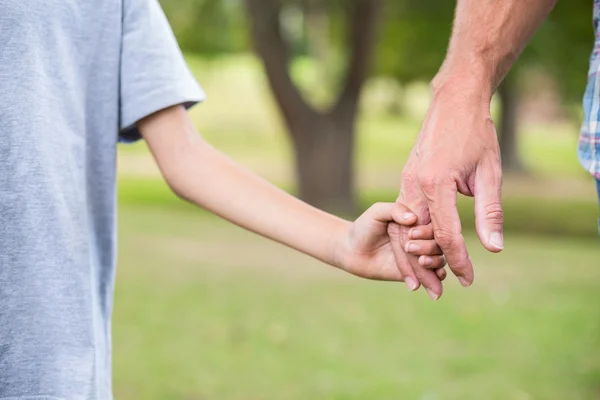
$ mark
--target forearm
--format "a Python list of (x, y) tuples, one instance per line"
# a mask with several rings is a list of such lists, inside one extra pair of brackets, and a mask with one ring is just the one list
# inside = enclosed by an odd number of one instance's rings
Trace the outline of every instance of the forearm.
[(332, 252), (335, 246), (335, 241), (341, 230), (347, 228), (348, 222), (314, 208), (299, 200), (243, 168), (209, 145), (205, 143), (188, 149), (182, 158), (176, 170), (172, 171), (171, 185), (180, 196), (222, 217), (239, 226), (276, 241), (330, 264), (336, 264)]
[(558, 0), (458, 0), (453, 30), (447, 55), (443, 65), (433, 82), (434, 90), (441, 90), (449, 84), (453, 86), (462, 86), (463, 90), (472, 88), (475, 93), (481, 93), (483, 97), (491, 98), (493, 92), (505, 76), (527, 43), (555, 5)]
[[(180, 134), (182, 124), (178, 123), (168, 124), (168, 114), (165, 123), (149, 123), (141, 129), (146, 138), (164, 176), (171, 187), (179, 196), (208, 210), (244, 228), (293, 248), (329, 264), (337, 265), (334, 253), (336, 242), (343, 230), (347, 229), (350, 223), (310, 206), (272, 185), (239, 165), (199, 138), (191, 125), (187, 125), (188, 134)], [(172, 112), (182, 118), (186, 111), (176, 110)]]

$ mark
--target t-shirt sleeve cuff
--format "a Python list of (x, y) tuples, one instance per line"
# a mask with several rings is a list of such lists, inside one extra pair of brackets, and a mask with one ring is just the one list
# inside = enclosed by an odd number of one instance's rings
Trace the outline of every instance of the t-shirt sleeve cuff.
[(119, 138), (119, 141), (123, 143), (132, 143), (142, 138), (141, 135), (135, 124), (142, 119), (159, 111), (177, 105), (183, 105), (187, 110), (205, 99), (205, 94), (196, 82), (196, 85), (186, 87), (157, 89), (140, 97), (137, 101), (130, 101), (131, 107), (123, 107), (122, 111)]

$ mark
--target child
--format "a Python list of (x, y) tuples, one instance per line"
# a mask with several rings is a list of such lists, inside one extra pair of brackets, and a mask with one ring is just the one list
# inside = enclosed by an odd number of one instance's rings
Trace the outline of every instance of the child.
[[(410, 226), (417, 218), (401, 205), (376, 204), (353, 224), (310, 207), (248, 172), (205, 143), (197, 134), (184, 109), (203, 99), (203, 94), (186, 67), (167, 22), (156, 0), (5, 0), (0, 2), (0, 97), (0, 177), (0, 399), (63, 400), (111, 400), (111, 353), (110, 324), (115, 266), (116, 176), (116, 139), (131, 140), (144, 136), (167, 182), (179, 196), (208, 209), (237, 224), (303, 252), (362, 278), (401, 281), (385, 230), (390, 221)], [(421, 227), (412, 238), (421, 248), (419, 255), (432, 258), (434, 268), (443, 268), (444, 260), (429, 227)]]

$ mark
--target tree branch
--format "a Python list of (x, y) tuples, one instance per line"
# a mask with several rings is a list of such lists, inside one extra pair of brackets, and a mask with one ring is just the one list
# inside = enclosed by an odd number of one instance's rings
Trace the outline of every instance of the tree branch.
[(271, 89), (280, 108), (284, 118), (289, 127), (295, 126), (297, 121), (306, 121), (314, 117), (315, 112), (306, 102), (293, 82), (289, 73), (289, 49), (282, 35), (280, 22), (281, 6), (281, 0), (246, 0), (247, 9), (250, 17), (252, 39), (255, 50), (262, 60)]
[(383, 0), (354, 0), (349, 11), (348, 32), (348, 44), (350, 51), (348, 68), (340, 94), (333, 108), (332, 113), (338, 113), (355, 112), (362, 87), (367, 79), (377, 36)]

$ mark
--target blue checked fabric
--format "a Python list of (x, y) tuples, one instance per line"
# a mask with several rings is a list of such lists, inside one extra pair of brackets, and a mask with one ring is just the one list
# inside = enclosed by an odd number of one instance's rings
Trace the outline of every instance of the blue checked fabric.
[[(598, 196), (598, 197), (600, 203), (600, 179), (596, 179), (596, 185)], [(598, 231), (600, 235), (600, 219), (599, 217), (598, 226)]]
[(600, 179), (600, 0), (594, 0), (594, 14), (593, 21), (596, 38), (594, 48), (590, 60), (590, 67), (588, 73), (588, 82), (583, 100), (584, 120), (582, 124), (578, 150), (578, 155), (580, 162), (584, 168), (590, 172), (596, 179)]

